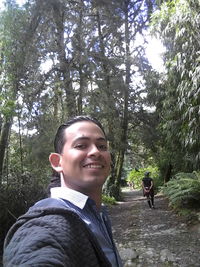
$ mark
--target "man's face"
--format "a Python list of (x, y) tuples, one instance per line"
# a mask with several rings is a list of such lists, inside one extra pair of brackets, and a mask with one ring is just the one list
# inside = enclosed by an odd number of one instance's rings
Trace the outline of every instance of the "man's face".
[(111, 160), (110, 153), (108, 150), (108, 145), (104, 135), (101, 129), (95, 124), (91, 122), (85, 121), (81, 121), (73, 124), (65, 130), (65, 136), (66, 142), (64, 146), (61, 154), (61, 158), (60, 162), (64, 178), (65, 186), (78, 191), (84, 193), (88, 191), (98, 189), (96, 188), (101, 188), (107, 177), (109, 173), (110, 169)]

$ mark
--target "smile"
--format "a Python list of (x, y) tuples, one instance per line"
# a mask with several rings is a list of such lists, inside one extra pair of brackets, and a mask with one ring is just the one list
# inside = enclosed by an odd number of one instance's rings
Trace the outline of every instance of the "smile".
[(104, 167), (102, 165), (90, 164), (83, 167), (87, 168), (100, 169)]

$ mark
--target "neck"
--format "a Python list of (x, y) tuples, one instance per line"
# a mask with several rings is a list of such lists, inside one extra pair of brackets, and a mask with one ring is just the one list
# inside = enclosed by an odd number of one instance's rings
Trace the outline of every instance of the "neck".
[(63, 178), (63, 176), (61, 176), (61, 187), (67, 187), (71, 189), (75, 190), (83, 194), (88, 196), (89, 197), (93, 200), (95, 201), (97, 209), (99, 210), (101, 206), (102, 200), (102, 186), (100, 187), (95, 186), (95, 189), (94, 187), (88, 188), (89, 187), (85, 188), (75, 187), (69, 184), (67, 184)]
[(99, 192), (101, 193), (93, 193), (93, 192), (89, 194), (87, 194), (91, 199), (95, 201), (97, 209), (100, 210), (100, 209), (102, 202), (102, 191)]
[(96, 189), (92, 188), (90, 189), (88, 188), (84, 188), (79, 189), (74, 189), (86, 195), (95, 202), (97, 209), (100, 210), (102, 202), (102, 188), (94, 188)]

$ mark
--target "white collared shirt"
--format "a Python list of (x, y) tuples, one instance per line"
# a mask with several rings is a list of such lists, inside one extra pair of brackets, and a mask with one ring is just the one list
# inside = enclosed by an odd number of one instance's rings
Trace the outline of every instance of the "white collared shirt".
[(81, 209), (83, 209), (86, 204), (87, 200), (88, 200), (88, 196), (85, 195), (79, 192), (69, 188), (65, 187), (53, 187), (55, 188), (51, 188), (51, 198), (64, 199), (69, 201), (80, 208)]
[(113, 243), (110, 222), (108, 217), (103, 206), (99, 213), (96, 207), (95, 202), (88, 197), (88, 196), (81, 193), (72, 189), (65, 187), (55, 187), (51, 189), (51, 198), (59, 199), (64, 202), (67, 207), (71, 209), (78, 214), (83, 221), (87, 224), (90, 229), (94, 234), (99, 242), (100, 245), (106, 256), (112, 265), (114, 267), (122, 266), (120, 257)]

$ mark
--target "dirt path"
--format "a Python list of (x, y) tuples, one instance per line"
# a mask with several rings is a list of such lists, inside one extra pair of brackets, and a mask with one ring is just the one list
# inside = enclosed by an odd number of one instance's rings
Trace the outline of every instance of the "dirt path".
[(200, 266), (200, 235), (199, 226), (193, 229), (190, 229), (185, 222), (181, 219), (168, 208), (167, 200), (162, 196), (155, 196), (155, 202), (156, 210), (151, 210), (142, 195), (141, 191), (127, 191), (123, 192), (124, 198), (124, 202), (121, 202), (114, 206), (110, 207), (110, 214), (113, 227), (113, 234), (125, 266), (140, 267), (165, 267), (170, 266), (193, 267)]

